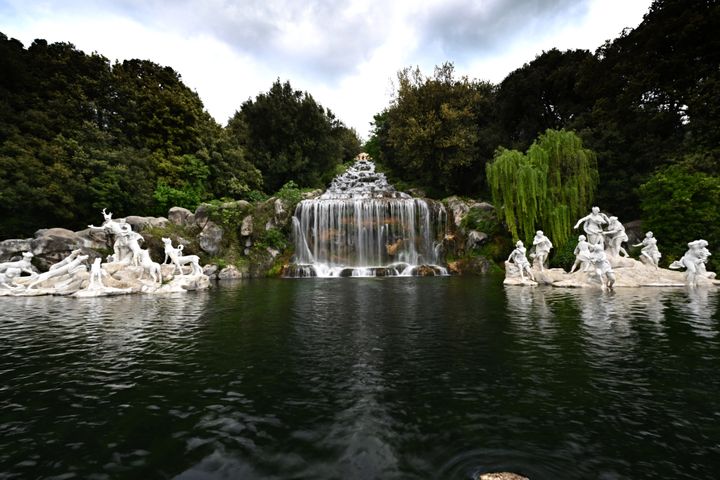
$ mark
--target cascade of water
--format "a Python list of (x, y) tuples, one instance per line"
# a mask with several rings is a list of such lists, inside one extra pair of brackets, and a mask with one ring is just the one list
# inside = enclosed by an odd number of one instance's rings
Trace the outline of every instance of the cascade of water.
[(384, 174), (375, 172), (375, 164), (362, 157), (343, 174), (336, 177), (327, 191), (317, 199), (304, 200), (297, 205), (292, 222), (295, 247), (295, 263), (289, 270), (289, 276), (299, 277), (314, 276), (326, 277), (341, 276), (405, 276), (423, 274), (447, 275), (447, 270), (441, 266), (441, 242), (446, 226), (446, 214), (442, 204), (415, 198), (394, 189), (386, 180)]

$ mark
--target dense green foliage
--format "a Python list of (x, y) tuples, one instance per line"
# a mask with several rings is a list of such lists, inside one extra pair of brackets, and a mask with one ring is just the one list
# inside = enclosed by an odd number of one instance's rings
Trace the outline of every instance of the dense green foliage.
[(491, 134), (490, 101), (493, 94), (493, 86), (483, 82), (471, 82), (467, 78), (455, 79), (452, 64), (446, 64), (435, 69), (433, 77), (424, 77), (419, 70), (404, 69), (399, 75), (399, 84), (395, 100), (386, 111), (375, 117), (375, 134), (367, 148), (368, 152), (387, 167), (391, 176), (414, 181), (434, 196), (443, 196), (455, 193), (465, 194), (478, 191), (483, 183), (483, 160), (489, 158), (498, 144), (498, 139)]
[[(274, 84), (270, 92), (244, 104), (228, 128), (223, 128), (210, 118), (197, 94), (188, 88), (174, 69), (139, 59), (113, 64), (99, 54), (86, 55), (70, 44), (37, 40), (28, 48), (0, 33), (0, 238), (27, 236), (37, 229), (52, 226), (79, 228), (96, 218), (100, 209), (107, 206), (118, 215), (165, 215), (170, 206), (196, 207), (200, 202), (215, 198), (258, 199), (292, 179), (304, 186), (317, 186), (327, 171), (360, 151), (358, 138), (308, 95), (292, 91), (289, 84)], [(270, 151), (258, 147), (263, 142), (278, 148)]]
[(494, 203), (503, 213), (505, 222), (514, 238), (530, 243), (537, 229), (543, 229), (552, 239), (556, 247), (562, 247), (568, 240), (573, 223), (590, 208), (597, 182), (597, 167), (594, 153), (584, 148), (578, 136), (572, 132), (548, 130), (531, 145), (525, 155), (515, 150), (499, 149), (494, 160), (487, 165), (488, 182), (491, 188)]
[[(716, 247), (720, 238), (720, 178), (717, 174), (719, 165), (702, 158), (704, 169), (698, 169), (693, 164), (696, 159), (692, 157), (681, 163), (669, 166), (659, 171), (646, 183), (640, 188), (646, 229), (653, 231), (658, 240), (660, 250), (664, 257), (665, 264), (682, 256), (687, 249), (687, 242), (703, 238), (711, 242), (711, 247)], [(712, 256), (709, 263), (712, 270), (720, 268), (720, 259)], [(714, 174), (702, 170), (714, 170)]]
[(311, 95), (292, 89), (288, 81), (282, 84), (278, 80), (272, 86), (269, 92), (258, 95), (255, 100), (247, 100), (229, 122), (228, 129), (232, 136), (245, 146), (248, 160), (262, 172), (266, 188), (273, 192), (289, 181), (294, 181), (305, 187), (322, 187), (332, 178), (327, 176), (334, 171), (335, 166), (351, 159), (360, 152), (360, 144), (356, 134), (347, 128), (328, 110), (317, 104)]

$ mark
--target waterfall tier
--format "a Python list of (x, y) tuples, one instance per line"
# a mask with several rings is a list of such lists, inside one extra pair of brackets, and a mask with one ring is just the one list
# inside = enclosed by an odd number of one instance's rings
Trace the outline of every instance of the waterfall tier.
[(292, 220), (295, 246), (295, 261), (288, 271), (289, 276), (306, 277), (446, 275), (446, 269), (440, 266), (442, 238), (446, 227), (446, 214), (442, 203), (413, 198), (406, 194), (395, 190), (386, 180), (384, 174), (375, 172), (375, 165), (367, 159), (360, 159), (343, 174), (335, 178), (327, 191), (317, 199), (299, 202)]

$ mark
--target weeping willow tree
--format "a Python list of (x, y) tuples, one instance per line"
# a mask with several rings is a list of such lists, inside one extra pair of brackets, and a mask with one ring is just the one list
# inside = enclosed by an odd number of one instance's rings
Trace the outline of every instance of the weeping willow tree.
[(530, 243), (537, 228), (544, 230), (558, 248), (562, 247), (569, 239), (574, 222), (586, 213), (592, 202), (598, 181), (598, 175), (595, 154), (582, 146), (581, 140), (575, 133), (563, 130), (559, 131), (549, 129), (535, 141), (525, 154), (514, 150), (498, 149), (493, 161), (487, 165), (486, 172), (495, 205), (503, 209), (505, 222), (514, 238)]

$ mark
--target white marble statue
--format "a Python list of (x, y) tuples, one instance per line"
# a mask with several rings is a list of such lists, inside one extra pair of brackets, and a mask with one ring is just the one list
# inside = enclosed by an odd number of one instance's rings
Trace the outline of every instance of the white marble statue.
[(612, 288), (616, 280), (616, 278), (611, 265), (609, 261), (602, 245), (596, 244), (590, 244), (588, 248), (589, 249), (591, 262), (595, 269), (596, 274), (600, 277), (603, 288)]
[(3, 273), (10, 269), (19, 269), (21, 273), (27, 273), (31, 276), (36, 276), (36, 274), (32, 267), (31, 260), (33, 258), (33, 254), (30, 252), (22, 252), (22, 260), (0, 263), (0, 273)]
[(576, 230), (582, 224), (583, 228), (587, 235), (588, 242), (592, 244), (597, 244), (603, 242), (603, 225), (609, 224), (609, 219), (605, 214), (601, 213), (599, 207), (595, 206), (591, 208), (591, 213), (580, 219), (578, 221), (574, 227)]
[[(141, 249), (144, 238), (122, 219), (113, 221), (112, 213), (103, 208), (102, 213), (104, 221), (100, 228), (89, 224), (90, 229), (104, 231), (109, 241), (113, 243), (113, 252), (104, 264), (99, 256), (90, 265), (88, 261), (89, 255), (82, 253), (86, 250), (92, 254), (88, 246), (74, 250), (66, 257), (51, 266), (48, 271), (38, 274), (31, 263), (33, 253), (25, 251), (21, 260), (0, 263), (0, 297), (9, 296), (65, 295), (79, 297), (99, 297), (134, 293), (159, 294), (204, 290), (210, 288), (210, 278), (203, 274), (198, 255), (182, 255), (183, 247), (173, 248), (170, 240), (166, 238), (166, 253), (174, 265), (164, 267), (153, 261), (148, 250)], [(190, 265), (191, 274), (183, 275), (183, 269), (187, 270)], [(173, 275), (179, 269), (179, 274)]]
[(186, 264), (190, 264), (192, 268), (192, 275), (198, 275), (202, 274), (202, 269), (199, 264), (199, 257), (196, 255), (182, 255), (183, 245), (180, 245), (176, 248), (172, 247), (172, 241), (168, 238), (162, 238), (165, 254), (170, 258), (176, 269), (182, 276), (183, 272), (182, 266)]
[(657, 241), (652, 231), (648, 231), (644, 239), (639, 243), (632, 246), (637, 247), (643, 246), (642, 247), (640, 255), (640, 259), (643, 263), (659, 268), (659, 260), (662, 256), (657, 247)]
[(71, 252), (69, 256), (59, 262), (58, 262), (54, 264), (49, 267), (49, 270), (54, 270), (58, 268), (60, 268), (66, 265), (72, 261), (79, 255), (81, 251), (80, 249), (76, 249)]
[(125, 235), (124, 240), (124, 244), (128, 249), (131, 253), (123, 260), (127, 262), (128, 258), (130, 263), (134, 266), (140, 266), (141, 260), (142, 250), (139, 243), (144, 241), (144, 238), (138, 233), (132, 231)]
[(576, 258), (574, 263), (570, 270), (570, 274), (574, 272), (576, 268), (581, 267), (581, 271), (588, 271), (591, 265), (591, 257), (590, 253), (589, 248), (590, 243), (586, 239), (585, 235), (579, 235), (577, 244), (573, 252)]
[(507, 261), (515, 264), (518, 269), (521, 280), (525, 281), (526, 272), (530, 279), (534, 281), (534, 277), (531, 268), (531, 266), (526, 256), (526, 249), (522, 241), (518, 241), (516, 244), (516, 248), (512, 251)]
[(533, 240), (533, 245), (535, 250), (533, 254), (531, 254), (531, 258), (534, 258), (534, 262), (535, 266), (538, 266), (540, 271), (544, 271), (544, 266), (550, 251), (553, 247), (552, 243), (542, 230), (538, 230)]
[(113, 246), (113, 254), (110, 260), (114, 262), (119, 262), (130, 263), (134, 265), (139, 265), (139, 260), (138, 256), (140, 249), (139, 243), (145, 239), (137, 232), (133, 232), (130, 225), (123, 221), (117, 221), (112, 219), (112, 212), (108, 213), (103, 208), (102, 213), (104, 220), (103, 226), (97, 227), (91, 224), (87, 226), (91, 229), (102, 230), (109, 234), (114, 236), (115, 240)]
[(628, 237), (622, 224), (615, 215), (608, 217), (608, 225), (603, 233), (605, 240), (605, 244), (609, 255), (615, 257), (622, 255), (625, 257), (630, 257), (626, 250), (622, 247), (622, 243), (627, 242), (628, 241)]
[(154, 283), (162, 283), (162, 275), (161, 268), (160, 264), (153, 261), (150, 255), (148, 250), (141, 250), (139, 257), (140, 265), (143, 269), (140, 278), (141, 280), (146, 272), (150, 277)]
[(56, 268), (48, 270), (48, 271), (38, 275), (33, 282), (28, 285), (26, 289), (32, 289), (38, 285), (52, 278), (58, 277), (69, 274), (72, 275), (81, 271), (87, 271), (87, 269), (83, 263), (90, 257), (87, 255), (76, 255), (74, 259)]
[(101, 266), (101, 257), (96, 258), (91, 266), (89, 280), (88, 289), (100, 289), (105, 288), (103, 281), (103, 276), (107, 274), (103, 270)]
[(20, 276), (23, 271), (19, 268), (11, 268), (13, 267), (5, 269), (4, 273), (0, 273), (0, 290), (22, 290), (25, 288), (23, 286), (19, 286), (14, 284), (14, 279)]
[(83, 289), (76, 291), (71, 295), (75, 297), (96, 297), (116, 295), (127, 294), (132, 293), (133, 289), (131, 288), (118, 288), (106, 286), (103, 280), (111, 276), (102, 268), (100, 256), (94, 260), (91, 266), (87, 286)]
[(698, 285), (698, 278), (705, 278), (714, 279), (715, 273), (707, 273), (705, 264), (711, 254), (708, 248), (708, 241), (701, 239), (688, 243), (688, 249), (681, 259), (673, 262), (670, 266), (671, 269), (675, 269), (686, 268), (686, 281), (689, 286), (694, 287)]

